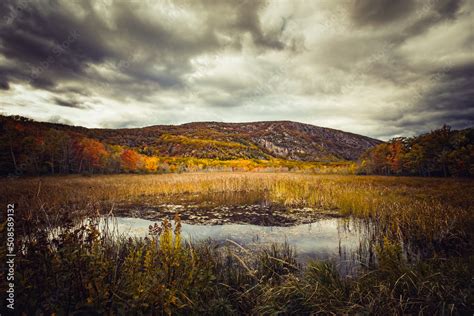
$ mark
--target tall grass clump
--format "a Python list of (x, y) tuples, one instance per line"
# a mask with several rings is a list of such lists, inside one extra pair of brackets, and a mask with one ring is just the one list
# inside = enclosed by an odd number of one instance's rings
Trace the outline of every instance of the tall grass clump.
[[(16, 305), (20, 314), (117, 314), (121, 315), (192, 314), (236, 315), (241, 314), (377, 314), (469, 315), (474, 312), (474, 291), (472, 275), (474, 268), (473, 236), (474, 218), (474, 184), (471, 180), (388, 177), (330, 176), (302, 174), (238, 173), (94, 176), (90, 177), (72, 176), (0, 180), (0, 198), (4, 204), (15, 202), (16, 261)], [(194, 244), (182, 240), (180, 217), (151, 226), (147, 238), (130, 238), (116, 235), (110, 218), (118, 206), (171, 203), (184, 196), (197, 199), (229, 192), (260, 195), (269, 203), (282, 204), (290, 207), (310, 207), (316, 212), (329, 209), (342, 215), (358, 217), (373, 228), (376, 260), (372, 266), (358, 268), (357, 273), (347, 277), (340, 274), (340, 268), (331, 261), (315, 261), (303, 266), (297, 262), (294, 249), (286, 245), (273, 245), (258, 251), (252, 251), (232, 243), (226, 247), (211, 241)], [(406, 247), (423, 251), (417, 260), (407, 260)], [(7, 289), (2, 275), (1, 290)], [(0, 233), (5, 235), (5, 225), (1, 224)], [(0, 255), (7, 253), (3, 245)]]
[(212, 254), (210, 249), (203, 247), (196, 249), (189, 245), (184, 245), (180, 238), (180, 222), (178, 218), (173, 229), (169, 221), (165, 221), (159, 226), (150, 227), (150, 236), (144, 239), (121, 238), (101, 231), (101, 225), (96, 221), (83, 224), (78, 227), (63, 229), (51, 239), (45, 231), (36, 231), (35, 241), (24, 245), (18, 268), (20, 279), (20, 292), (18, 306), (28, 314), (42, 313), (47, 314), (68, 314), (74, 311), (121, 314), (132, 312), (145, 313), (171, 314), (172, 311), (196, 311), (213, 299), (212, 283), (214, 279)]
[(415, 314), (420, 313), (433, 315), (464, 314), (473, 311), (472, 271), (474, 264), (474, 257), (447, 260), (433, 259), (412, 265), (406, 262), (397, 243), (387, 238), (377, 249), (378, 263), (375, 269), (363, 270), (350, 277), (341, 277), (335, 264), (328, 261), (314, 261), (305, 266), (297, 264), (293, 250), (287, 245), (273, 245), (253, 254), (240, 246), (222, 248), (211, 242), (189, 244), (181, 240), (180, 221), (177, 217), (173, 225), (168, 221), (151, 226), (147, 238), (119, 238), (104, 228), (100, 221), (89, 221), (80, 225), (64, 228), (52, 234), (41, 229), (22, 241), (17, 268), (17, 303), (21, 312), (28, 314), (211, 314), (219, 315), (256, 314)]
[[(403, 178), (363, 177), (304, 177), (293, 176), (276, 180), (271, 188), (270, 195), (273, 200), (291, 206), (299, 205), (313, 207), (321, 209), (336, 209), (342, 214), (350, 215), (369, 220), (374, 223), (381, 236), (388, 235), (406, 242), (417, 243), (434, 251), (438, 250), (459, 251), (464, 248), (468, 247), (473, 236), (471, 228), (474, 224), (474, 187), (471, 182), (450, 180), (443, 181), (439, 179), (432, 180)], [(460, 190), (465, 192), (463, 199), (459, 198)]]

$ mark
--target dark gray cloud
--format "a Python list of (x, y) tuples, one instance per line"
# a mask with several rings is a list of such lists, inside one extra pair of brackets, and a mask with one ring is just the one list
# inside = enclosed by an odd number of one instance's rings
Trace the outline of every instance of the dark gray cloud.
[(57, 105), (66, 107), (75, 108), (82, 108), (84, 107), (82, 103), (80, 101), (73, 99), (69, 99), (57, 97), (56, 98), (55, 96), (54, 101)]
[(10, 86), (9, 88), (9, 84), (8, 81), (4, 80), (5, 79), (0, 79), (0, 89), (3, 90), (9, 90)]
[[(450, 67), (446, 69), (441, 69), (437, 72), (433, 73), (432, 77), (435, 82), (434, 87), (422, 95), (418, 107), (423, 110), (437, 113), (443, 116), (439, 119), (450, 120), (463, 121), (463, 127), (470, 125), (474, 125), (474, 63), (465, 65)], [(443, 124), (444, 122), (438, 122)]]
[(82, 0), (3, 0), (0, 6), (0, 111), (46, 120), (92, 126), (138, 126), (163, 123), (181, 123), (198, 120), (239, 121), (291, 119), (384, 138), (423, 132), (446, 123), (460, 128), (472, 124), (473, 93), (472, 80), (474, 35), (472, 30), (473, 4), (467, 0), (409, 0), (391, 1), (359, 0), (350, 5), (345, 1), (178, 0), (174, 1)]
[(436, 1), (432, 1), (433, 5), (434, 5), (434, 9), (439, 15), (454, 18), (456, 13), (459, 9), (461, 5), (462, 1), (460, 0), (438, 0)]
[(362, 25), (378, 25), (391, 23), (393, 21), (406, 16), (411, 13), (415, 5), (414, 0), (400, 0), (396, 1), (388, 0), (356, 0), (354, 3), (354, 7), (352, 13), (352, 17), (357, 24)]
[(78, 17), (60, 3), (56, 1), (23, 1), (24, 4), (19, 12), (15, 11), (19, 7), (15, 1), (2, 1), (2, 12), (7, 12), (0, 26), (0, 51), (10, 62), (10, 66), (7, 76), (11, 81), (25, 81), (38, 88), (53, 89), (59, 80), (70, 80), (81, 76), (89, 63), (100, 63), (113, 53), (107, 46), (107, 40), (103, 21), (90, 7), (89, 2), (76, 2), (87, 14), (82, 17)]

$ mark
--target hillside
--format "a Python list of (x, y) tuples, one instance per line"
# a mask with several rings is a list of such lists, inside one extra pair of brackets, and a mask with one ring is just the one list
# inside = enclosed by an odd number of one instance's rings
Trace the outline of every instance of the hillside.
[(202, 122), (179, 125), (161, 125), (132, 129), (91, 129), (84, 131), (89, 137), (94, 138), (109, 144), (115, 144), (135, 148), (146, 154), (160, 156), (172, 156), (220, 159), (262, 159), (279, 158), (300, 161), (328, 161), (355, 160), (369, 148), (382, 142), (375, 139), (342, 131), (289, 121), (276, 121), (274, 122), (235, 123)]
[(323, 169), (328, 172), (339, 167), (347, 168), (353, 165), (349, 161), (355, 160), (367, 150), (382, 142), (367, 137), (331, 129), (288, 121), (274, 122), (234, 123), (203, 122), (178, 125), (160, 125), (141, 128), (123, 129), (90, 129), (81, 127), (39, 122), (16, 116), (12, 117), (0, 116), (0, 129), (2, 133), (0, 137), (0, 174), (97, 173), (193, 171), (208, 169), (252, 170), (266, 168), (275, 168), (281, 170), (302, 169)]

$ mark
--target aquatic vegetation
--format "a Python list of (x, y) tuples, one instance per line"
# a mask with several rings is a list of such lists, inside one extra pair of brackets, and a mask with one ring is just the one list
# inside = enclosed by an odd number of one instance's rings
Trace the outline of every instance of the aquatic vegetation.
[(46, 237), (46, 232), (38, 230), (34, 233), (38, 241), (26, 244), (18, 266), (19, 305), (26, 314), (33, 314), (37, 312), (65, 314), (74, 312), (95, 313), (189, 314), (290, 313), (306, 314), (315, 313), (384, 313), (395, 314), (423, 312), (428, 314), (465, 313), (472, 309), (472, 289), (469, 284), (474, 261), (470, 258), (456, 258), (452, 260), (433, 259), (410, 266), (402, 256), (400, 247), (386, 239), (377, 250), (380, 259), (378, 267), (350, 278), (343, 278), (331, 262), (314, 262), (303, 268), (295, 260), (293, 250), (286, 245), (274, 245), (255, 254), (249, 254), (246, 249), (228, 249), (218, 248), (212, 243), (189, 244), (180, 241), (179, 218), (177, 224), (172, 228), (169, 222), (163, 222), (161, 226), (150, 227), (150, 236), (145, 239), (132, 239), (118, 238), (106, 232), (100, 236), (94, 221), (76, 228), (65, 228), (54, 239)]
[[(26, 314), (66, 314), (80, 311), (84, 313), (199, 314), (333, 313), (338, 314), (470, 314), (473, 310), (472, 272), (474, 268), (472, 236), (474, 197), (474, 184), (471, 180), (342, 176), (272, 173), (198, 173), (192, 174), (95, 176), (91, 177), (70, 176), (0, 180), (0, 195), (3, 202), (15, 202), (18, 240), (17, 267), (18, 304)], [(296, 259), (293, 248), (286, 245), (274, 245), (256, 252), (240, 247), (219, 247), (213, 241), (194, 243), (183, 241), (179, 217), (174, 226), (167, 222), (150, 226), (148, 238), (128, 238), (115, 236), (113, 228), (99, 229), (99, 219), (113, 215), (116, 205), (123, 203), (164, 203), (185, 195), (194, 196), (194, 200), (207, 199), (217, 192), (236, 192), (261, 194), (266, 203), (281, 203), (292, 206), (308, 206), (354, 216), (373, 224), (374, 255), (378, 259), (371, 265), (363, 266), (357, 275), (342, 276), (332, 262), (324, 261), (301, 265)]]

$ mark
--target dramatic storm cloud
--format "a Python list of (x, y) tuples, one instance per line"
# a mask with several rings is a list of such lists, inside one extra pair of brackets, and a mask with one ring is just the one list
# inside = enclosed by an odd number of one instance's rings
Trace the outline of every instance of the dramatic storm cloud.
[(354, 132), (385, 139), (395, 136), (417, 134), (448, 124), (458, 129), (474, 125), (474, 61), (473, 0), (428, 0), (292, 1), (218, 0), (184, 1), (130, 1), (2, 0), (0, 4), (0, 110), (5, 114), (17, 114), (40, 120), (96, 127), (129, 127), (197, 121), (225, 121), (292, 120)]

